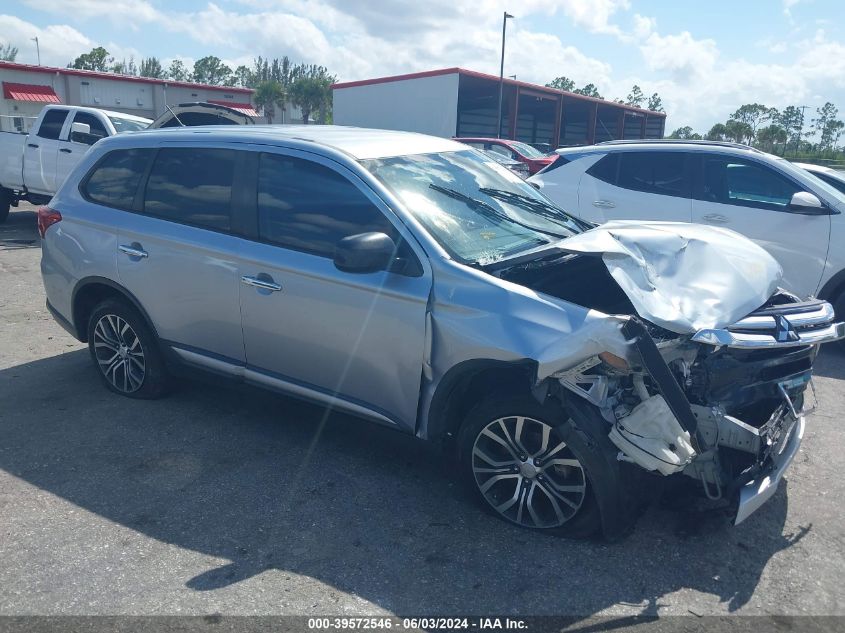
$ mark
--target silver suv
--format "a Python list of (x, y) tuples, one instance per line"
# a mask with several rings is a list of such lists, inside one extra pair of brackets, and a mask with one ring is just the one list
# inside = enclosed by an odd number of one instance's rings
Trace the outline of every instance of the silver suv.
[(38, 218), (43, 242), (42, 272), (50, 310), (58, 322), (88, 346), (97, 370), (110, 390), (129, 397), (154, 398), (166, 393), (171, 372), (187, 366), (311, 400), (437, 443), (456, 456), (467, 481), (488, 510), (519, 525), (585, 536), (601, 529), (609, 538), (625, 531), (656, 481), (684, 476), (710, 498), (723, 499), (738, 523), (768, 498), (798, 449), (804, 429), (804, 397), (819, 344), (845, 336), (825, 301), (800, 302), (780, 289), (781, 268), (764, 250), (730, 230), (677, 223), (610, 223), (598, 228), (567, 214), (521, 179), (479, 152), (456, 142), (414, 134), (335, 127), (249, 126), (238, 128), (175, 128), (113, 137), (97, 143)]

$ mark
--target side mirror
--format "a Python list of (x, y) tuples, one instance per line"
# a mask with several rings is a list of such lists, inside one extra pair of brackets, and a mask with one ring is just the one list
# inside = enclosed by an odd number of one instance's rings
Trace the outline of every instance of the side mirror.
[(822, 215), (828, 212), (826, 208), (817, 196), (808, 192), (801, 191), (795, 193), (790, 200), (789, 209), (796, 213), (810, 215)]
[(378, 232), (368, 232), (349, 236), (340, 240), (335, 248), (334, 263), (339, 270), (352, 273), (371, 273), (389, 269), (396, 254), (396, 245), (392, 239), (384, 233)]
[(89, 145), (93, 145), (102, 137), (91, 133), (91, 127), (89, 124), (74, 122), (72, 124), (70, 135), (70, 140), (77, 143)]

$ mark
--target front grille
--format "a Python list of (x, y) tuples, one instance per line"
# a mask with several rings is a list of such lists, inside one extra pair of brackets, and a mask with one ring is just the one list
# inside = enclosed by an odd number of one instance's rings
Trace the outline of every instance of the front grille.
[(834, 323), (834, 311), (831, 305), (824, 301), (815, 300), (806, 302), (764, 306), (725, 329), (707, 329), (697, 332), (693, 337), (694, 341), (711, 345), (750, 349), (793, 347), (818, 344), (837, 340), (845, 336), (845, 323)]

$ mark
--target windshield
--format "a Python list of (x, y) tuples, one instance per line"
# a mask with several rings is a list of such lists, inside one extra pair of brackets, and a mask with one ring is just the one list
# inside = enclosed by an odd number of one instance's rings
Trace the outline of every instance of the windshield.
[(845, 202), (845, 194), (838, 190), (828, 183), (818, 177), (814, 174), (780, 157), (774, 157), (780, 167), (788, 173), (799, 180), (809, 178), (817, 189), (814, 193), (821, 193), (828, 198), (825, 202), (829, 204), (840, 204)]
[(146, 120), (139, 120), (108, 116), (113, 125), (117, 134), (125, 132), (138, 131), (146, 129), (152, 121)]
[(519, 177), (480, 152), (468, 150), (455, 152), (395, 157), (362, 161), (363, 165), (398, 197), (405, 206), (451, 256), (465, 263), (488, 264), (584, 231), (585, 226), (554, 205), (534, 188)]
[(532, 146), (522, 142), (513, 142), (509, 144), (524, 156), (531, 158), (542, 158), (546, 156), (546, 154), (538, 150)]

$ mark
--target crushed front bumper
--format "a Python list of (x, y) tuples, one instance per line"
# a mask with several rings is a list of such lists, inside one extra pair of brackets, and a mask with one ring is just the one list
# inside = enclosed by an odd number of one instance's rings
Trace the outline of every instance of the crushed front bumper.
[(778, 451), (774, 451), (770, 458), (771, 462), (771, 468), (766, 474), (759, 476), (746, 484), (740, 489), (736, 516), (733, 523), (737, 525), (747, 518), (773, 496), (785, 472), (793, 460), (799, 449), (803, 438), (805, 426), (805, 417), (801, 414), (792, 426), (780, 447)]

